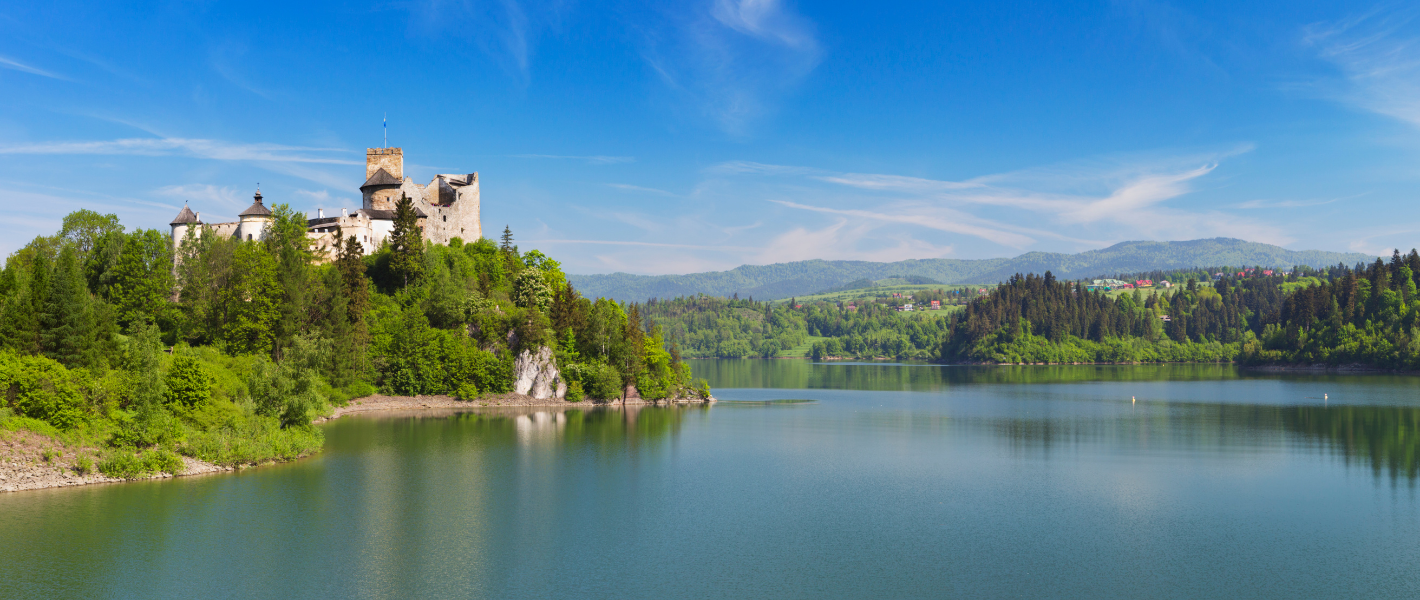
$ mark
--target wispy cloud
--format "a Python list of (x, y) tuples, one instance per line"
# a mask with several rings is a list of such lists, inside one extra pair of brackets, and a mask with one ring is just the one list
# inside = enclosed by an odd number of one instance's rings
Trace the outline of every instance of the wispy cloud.
[(1363, 193), (1354, 195), (1323, 200), (1279, 200), (1257, 199), (1247, 201), (1236, 205), (1237, 208), (1246, 209), (1266, 209), (1299, 208), (1325, 205), (1334, 203), (1343, 200), (1353, 199), (1364, 195)]
[(11, 58), (0, 56), (0, 68), (22, 72), (48, 78), (65, 81), (73, 81), (67, 77), (48, 71), (34, 67)]
[(411, 19), (409, 26), (415, 38), (421, 38), (434, 34), (464, 38), (472, 49), (492, 59), (506, 71), (526, 85), (531, 79), (532, 64), (539, 38), (547, 32), (560, 30), (563, 16), (570, 3), (563, 0), (501, 0), (493, 1), (461, 0), (425, 0), (411, 4)]
[(527, 242), (531, 244), (555, 244), (625, 246), (641, 247), (689, 249), (701, 250), (734, 251), (757, 251), (763, 249), (759, 247), (714, 245), (681, 244), (634, 241), (608, 240), (565, 239), (544, 239)]
[(635, 162), (635, 157), (596, 155), (563, 155), (541, 154), (515, 154), (517, 155), (510, 155), (514, 158), (535, 159), (556, 159), (580, 161), (590, 165), (605, 165)]
[[(1062, 241), (1080, 249), (1099, 247), (1124, 239), (1180, 238), (1225, 235), (1272, 243), (1287, 243), (1291, 239), (1275, 224), (1229, 215), (1191, 203), (1174, 202), (1194, 191), (1194, 183), (1215, 171), (1223, 158), (1251, 149), (1249, 145), (1222, 152), (1165, 158), (1091, 160), (954, 181), (891, 174), (837, 173), (808, 168), (737, 161), (713, 167), (706, 172), (725, 177), (747, 176), (790, 181), (783, 195), (826, 197), (820, 201), (769, 199), (780, 206), (844, 218), (855, 227), (799, 231), (796, 235), (808, 240), (832, 237), (839, 246), (867, 235), (844, 237), (845, 232), (859, 232), (858, 224), (871, 223), (969, 236), (1010, 248), (1029, 249), (1042, 240)], [(803, 184), (815, 181), (862, 192), (859, 196), (817, 192)], [(938, 251), (939, 247), (925, 242), (899, 244), (897, 251)]]
[(820, 63), (823, 53), (813, 23), (778, 0), (715, 0), (706, 13), (667, 14), (663, 26), (645, 29), (643, 58), (671, 90), (694, 103), (726, 132), (736, 136), (748, 135), (751, 123), (772, 110), (776, 97), (790, 91)]
[(613, 183), (608, 183), (607, 186), (617, 189), (628, 191), (641, 192), (667, 196), (679, 196), (669, 191), (658, 189), (627, 184)]
[(358, 165), (362, 162), (329, 156), (334, 153), (347, 153), (342, 149), (290, 146), (275, 144), (248, 144), (206, 139), (160, 138), (131, 138), (125, 139), (98, 141), (61, 141), (24, 144), (0, 145), (0, 154), (23, 154), (171, 156), (181, 156), (217, 160), (348, 165)]
[(1344, 84), (1331, 91), (1331, 95), (1344, 102), (1415, 125), (1420, 126), (1420, 23), (1415, 9), (1401, 10), (1377, 10), (1339, 22), (1314, 25), (1306, 31), (1304, 41), (1316, 48), (1319, 56), (1335, 65), (1344, 78)]
[(165, 186), (155, 191), (156, 195), (202, 206), (216, 206), (239, 210), (246, 207), (251, 202), (250, 198), (244, 198), (248, 192), (243, 192), (231, 187), (221, 187), (209, 184), (185, 184)]

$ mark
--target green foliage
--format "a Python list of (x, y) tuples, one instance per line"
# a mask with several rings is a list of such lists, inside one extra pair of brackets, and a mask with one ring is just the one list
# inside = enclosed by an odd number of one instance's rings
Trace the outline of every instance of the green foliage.
[(97, 467), (100, 472), (110, 477), (122, 479), (135, 479), (149, 476), (158, 472), (168, 473), (174, 475), (180, 474), (186, 469), (180, 456), (170, 450), (160, 449), (137, 452), (121, 447), (110, 452), (108, 456), (99, 463)]
[(155, 322), (165, 316), (168, 299), (172, 293), (174, 282), (172, 270), (172, 254), (168, 236), (156, 230), (137, 230), (126, 237), (116, 263), (104, 277), (107, 284), (104, 288), (105, 299), (116, 308), (119, 324), (128, 331), (140, 322)]
[(1163, 242), (1124, 242), (1104, 249), (1074, 254), (1031, 252), (1011, 259), (1001, 258), (974, 260), (944, 259), (907, 260), (889, 263), (813, 260), (765, 265), (744, 265), (728, 271), (675, 275), (646, 276), (623, 273), (569, 276), (569, 281), (591, 297), (601, 296), (629, 302), (643, 302), (651, 298), (670, 298), (703, 294), (714, 296), (767, 300), (811, 295), (859, 280), (877, 281), (892, 278), (923, 277), (949, 284), (1002, 282), (1019, 273), (1043, 273), (1049, 269), (1064, 279), (1091, 278), (1107, 273), (1195, 268), (1204, 265), (1269, 265), (1279, 267), (1306, 265), (1314, 267), (1373, 260), (1365, 254), (1288, 250), (1280, 247), (1234, 239), (1216, 238), (1187, 241)]
[(478, 387), (473, 382), (467, 381), (460, 384), (454, 394), (459, 400), (470, 401), (477, 399), (479, 395)]
[(223, 288), (217, 291), (216, 298), (218, 313), (216, 339), (227, 352), (234, 354), (270, 354), (275, 340), (275, 326), (280, 315), (279, 305), (282, 290), (277, 281), (277, 262), (258, 242), (240, 242), (233, 254), (230, 274)]
[(210, 402), (213, 378), (195, 357), (184, 355), (174, 356), (165, 380), (164, 403), (168, 408), (188, 411), (197, 408)]
[(525, 308), (534, 308), (540, 311), (546, 310), (552, 299), (552, 289), (546, 281), (542, 272), (535, 269), (528, 269), (519, 273), (514, 283), (513, 298), (516, 305)]
[(3, 401), (20, 416), (41, 420), (51, 424), (61, 430), (67, 430), (77, 426), (86, 416), (83, 392), (87, 379), (82, 372), (71, 372), (58, 362), (48, 358), (33, 356), (18, 356), (9, 352), (0, 352), (0, 394), (4, 394)]
[(391, 270), (400, 280), (402, 286), (407, 286), (419, 278), (423, 270), (423, 254), (424, 243), (413, 203), (406, 195), (402, 195), (400, 200), (396, 202), (393, 234), (390, 238), (390, 245), (393, 253)]

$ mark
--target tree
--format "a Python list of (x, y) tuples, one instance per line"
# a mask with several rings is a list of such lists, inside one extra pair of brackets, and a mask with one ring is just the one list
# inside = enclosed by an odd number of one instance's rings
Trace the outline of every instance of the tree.
[(104, 237), (112, 233), (122, 233), (124, 228), (115, 214), (101, 215), (94, 211), (85, 209), (72, 212), (64, 217), (59, 237), (68, 243), (74, 245), (81, 255), (81, 261), (88, 256)]
[(128, 331), (138, 322), (156, 322), (171, 297), (174, 283), (170, 242), (167, 237), (156, 230), (138, 230), (127, 236), (116, 264), (111, 271), (106, 299), (116, 307), (120, 324)]
[(279, 316), (279, 302), (281, 288), (276, 279), (277, 268), (275, 259), (255, 242), (244, 242), (239, 245), (233, 258), (232, 275), (219, 293), (220, 321), (219, 340), (225, 351), (233, 355), (252, 354), (270, 354), (273, 346), (274, 325)]
[(75, 245), (66, 245), (52, 274), (49, 292), (44, 311), (40, 316), (41, 344), (44, 354), (68, 366), (97, 366), (101, 360), (99, 344), (101, 338), (107, 338), (111, 333), (96, 322), (95, 308), (85, 283), (78, 256), (79, 250)]
[(183, 410), (191, 410), (210, 401), (213, 378), (199, 362), (196, 358), (185, 354), (178, 354), (174, 358), (165, 379), (164, 402), (168, 407)]
[(412, 282), (417, 280), (422, 273), (423, 265), (423, 240), (413, 203), (406, 195), (402, 195), (396, 206), (393, 233), (391, 237), (391, 243), (394, 254), (392, 262), (392, 269), (406, 287)]
[(276, 279), (280, 286), (279, 314), (273, 334), (273, 356), (279, 360), (284, 350), (292, 344), (295, 336), (303, 332), (308, 324), (312, 283), (310, 266), (315, 259), (314, 242), (306, 235), (307, 227), (305, 215), (295, 211), (287, 204), (278, 204), (272, 207), (272, 219), (262, 243), (276, 261)]
[(546, 310), (553, 297), (553, 294), (541, 272), (535, 269), (527, 269), (518, 274), (514, 282), (513, 299), (518, 306), (525, 308), (534, 308), (540, 311)]
[(507, 253), (513, 251), (515, 247), (513, 244), (513, 234), (511, 233), (510, 226), (505, 225), (505, 229), (501, 236), (501, 242), (499, 248), (500, 251)]

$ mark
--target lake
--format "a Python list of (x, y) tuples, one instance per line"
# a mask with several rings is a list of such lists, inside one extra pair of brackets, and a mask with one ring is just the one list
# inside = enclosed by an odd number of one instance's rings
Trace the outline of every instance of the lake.
[(968, 367), (743, 360), (691, 362), (723, 401), (711, 407), (581, 410), (498, 410), (353, 416), (326, 424), (326, 451), (305, 461), (229, 474), (0, 495), (0, 597), (203, 598), (485, 598), (1414, 597), (1420, 592), (1420, 502), (1420, 378), (1410, 376), (1259, 374), (1221, 365), (1028, 367)]

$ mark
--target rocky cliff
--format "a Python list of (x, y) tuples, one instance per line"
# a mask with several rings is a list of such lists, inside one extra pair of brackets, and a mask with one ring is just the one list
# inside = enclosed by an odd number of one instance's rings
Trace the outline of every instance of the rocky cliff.
[(514, 390), (517, 394), (528, 395), (536, 399), (556, 398), (560, 400), (566, 397), (567, 385), (556, 366), (551, 348), (543, 347), (535, 351), (525, 350), (515, 359), (514, 372), (516, 378)]

